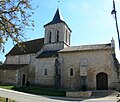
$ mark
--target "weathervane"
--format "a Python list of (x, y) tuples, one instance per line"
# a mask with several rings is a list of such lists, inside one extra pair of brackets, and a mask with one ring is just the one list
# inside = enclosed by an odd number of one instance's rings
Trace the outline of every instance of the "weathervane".
[(57, 8), (59, 8), (59, 5), (60, 1), (58, 0), (58, 4)]
[(116, 14), (117, 12), (115, 6), (115, 1), (113, 0), (113, 11), (112, 9), (111, 13), (114, 17), (115, 18), (116, 28), (118, 36), (118, 39), (119, 49), (120, 51), (120, 41), (119, 32), (117, 20), (117, 15)]

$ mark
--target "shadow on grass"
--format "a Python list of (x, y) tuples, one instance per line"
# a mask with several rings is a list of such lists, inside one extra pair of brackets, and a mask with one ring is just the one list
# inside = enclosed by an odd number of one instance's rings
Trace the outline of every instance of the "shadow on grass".
[(23, 92), (28, 93), (40, 95), (44, 95), (55, 96), (65, 96), (66, 95), (66, 91), (58, 89), (48, 88), (42, 88), (38, 86), (31, 86), (27, 87), (23, 86), (19, 87), (14, 86), (13, 88), (12, 86), (12, 90)]

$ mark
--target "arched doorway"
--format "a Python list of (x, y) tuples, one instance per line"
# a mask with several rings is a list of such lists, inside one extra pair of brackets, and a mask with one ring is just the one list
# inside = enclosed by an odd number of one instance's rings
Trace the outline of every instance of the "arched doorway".
[(98, 90), (107, 90), (108, 88), (108, 75), (106, 73), (100, 72), (102, 73), (98, 73), (96, 76), (97, 91)]
[(24, 73), (22, 76), (22, 84), (24, 87), (26, 79), (26, 75)]

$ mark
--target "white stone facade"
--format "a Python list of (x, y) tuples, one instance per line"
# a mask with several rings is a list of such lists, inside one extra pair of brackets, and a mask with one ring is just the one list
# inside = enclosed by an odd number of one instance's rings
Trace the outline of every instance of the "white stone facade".
[[(59, 50), (65, 48), (66, 46), (70, 46), (70, 42), (71, 32), (66, 25), (67, 24), (62, 23), (58, 23), (56, 24), (45, 26), (45, 34), (44, 45), (45, 43), (44, 49), (47, 50), (45, 49), (50, 50), (52, 49), (53, 50)], [(58, 35), (57, 37), (57, 32), (59, 32)], [(51, 40), (49, 43), (50, 38)], [(57, 40), (58, 38), (58, 42)]]
[[(12, 83), (12, 82), (17, 84), (22, 85), (23, 81), (25, 83), (27, 79), (29, 80), (31, 84), (36, 85), (49, 86), (62, 88), (77, 89), (81, 89), (83, 85), (86, 85), (88, 90), (106, 89), (110, 89), (117, 88), (119, 84), (117, 83), (119, 82), (118, 78), (120, 74), (119, 70), (116, 65), (119, 64), (115, 56), (114, 40), (112, 38), (112, 42), (108, 44), (84, 45), (86, 46), (70, 46), (71, 31), (70, 29), (65, 22), (60, 19), (59, 11), (58, 9), (56, 15), (53, 20), (53, 21), (45, 25), (45, 37), (43, 42), (43, 39), (42, 39), (31, 41), (32, 45), (31, 45), (29, 41), (25, 43), (29, 49), (33, 51), (31, 54), (27, 49), (26, 53), (21, 52), (21, 50), (17, 55), (17, 51), (12, 51), (7, 55), (6, 60), (4, 64), (6, 64), (6, 66), (10, 65), (10, 64), (14, 66), (14, 65), (18, 66), (18, 68), (14, 68), (11, 70), (7, 68), (5, 69), (7, 70), (0, 70), (0, 82), (4, 81), (2, 76), (6, 76), (5, 77), (10, 80), (7, 81)], [(27, 63), (27, 67), (25, 66), (21, 68), (19, 68), (19, 66)], [(34, 51), (35, 48), (36, 50), (40, 45), (41, 43), (41, 48), (35, 52)], [(11, 73), (11, 75), (7, 76), (6, 72), (7, 73)], [(36, 46), (32, 44), (38, 44), (36, 48)], [(103, 81), (102, 85), (101, 85), (100, 81)], [(25, 75), (25, 78), (23, 78), (23, 75)], [(13, 55), (10, 54), (12, 53)]]
[[(38, 59), (36, 60), (35, 71), (35, 84), (40, 85), (53, 86), (54, 84), (54, 80), (55, 72), (54, 68), (55, 62), (55, 58), (40, 58), (42, 59)], [(47, 71), (45, 76), (45, 68)]]
[(30, 64), (34, 58), (35, 58), (36, 54), (22, 54), (24, 55), (19, 55), (7, 56), (5, 63), (10, 64)]
[[(116, 83), (117, 79), (116, 72), (113, 70), (115, 70), (112, 64), (113, 64), (112, 61), (113, 57), (112, 59), (112, 53), (110, 49), (108, 50), (102, 50), (88, 51), (72, 52), (60, 53), (60, 56), (63, 60), (63, 64), (61, 70), (61, 85), (65, 88), (77, 88), (79, 87), (81, 83), (80, 82), (80, 75), (81, 77), (80, 72), (81, 74), (80, 66), (81, 68), (80, 63), (81, 59), (83, 59), (87, 60), (87, 66), (86, 70), (87, 76), (87, 85), (89, 89), (96, 89), (96, 75), (101, 72), (103, 72), (107, 74), (108, 76), (108, 88), (111, 88), (113, 85), (115, 81)], [(71, 78), (68, 74), (69, 68), (73, 68), (74, 70), (75, 75), (72, 77)]]

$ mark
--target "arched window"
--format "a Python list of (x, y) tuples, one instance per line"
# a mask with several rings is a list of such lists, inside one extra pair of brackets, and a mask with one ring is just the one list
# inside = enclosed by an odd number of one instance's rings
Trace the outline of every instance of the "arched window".
[(73, 68), (70, 68), (70, 76), (73, 76)]
[(70, 33), (68, 33), (68, 42), (70, 46)]
[(59, 42), (59, 31), (57, 31), (57, 42)]
[(51, 31), (49, 31), (49, 43), (51, 43)]
[(44, 70), (44, 75), (47, 75), (47, 69)]
[(66, 29), (66, 43), (67, 41), (67, 35), (68, 31)]

